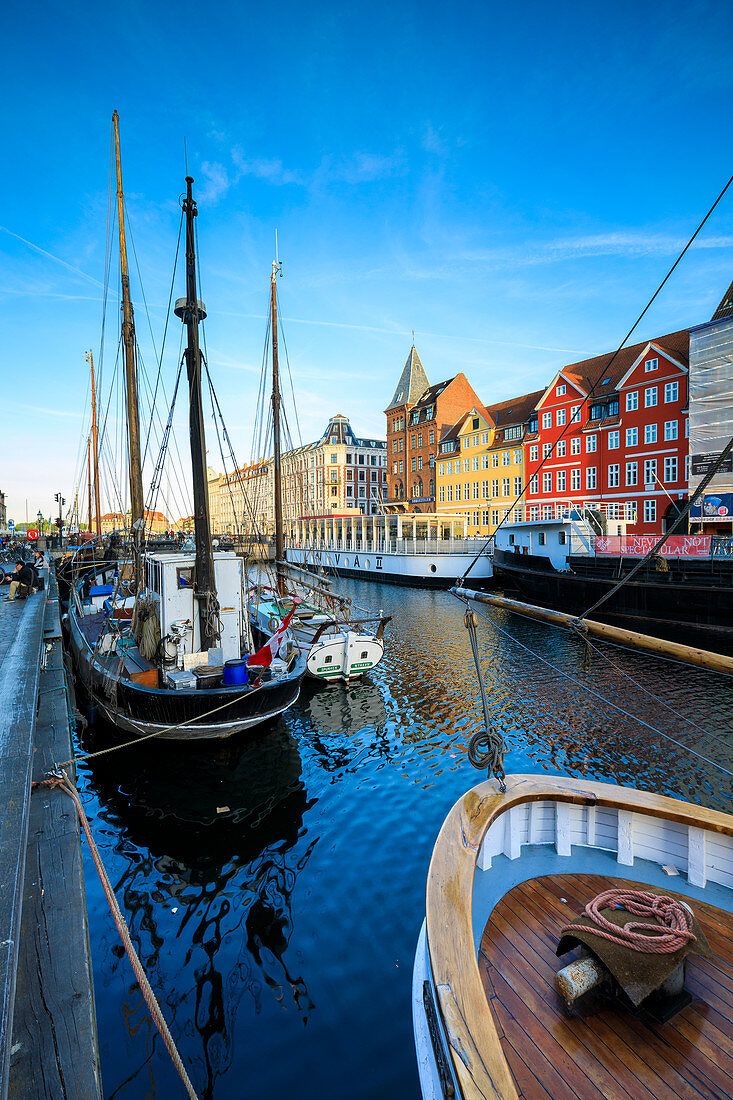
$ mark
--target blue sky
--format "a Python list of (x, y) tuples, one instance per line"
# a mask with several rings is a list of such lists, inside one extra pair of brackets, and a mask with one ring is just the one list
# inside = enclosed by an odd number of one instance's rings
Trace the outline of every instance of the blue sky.
[[(334, 412), (345, 412), (358, 434), (385, 434), (384, 410), (410, 347), (411, 331), (431, 382), (463, 370), (486, 403), (539, 387), (562, 365), (616, 346), (733, 169), (731, 131), (733, 9), (728, 5), (636, 2), (609, 5), (375, 3), (249, 4), (133, 3), (120, 8), (50, 2), (6, 15), (1, 83), (3, 168), (0, 178), (0, 351), (3, 381), (0, 480), (16, 522), (51, 508), (56, 490), (70, 497), (86, 418), (86, 350), (100, 348), (112, 110), (119, 109), (128, 210), (156, 347), (160, 346), (172, 274), (184, 173), (184, 136), (199, 205), (200, 258), (210, 366), (240, 461), (250, 457), (275, 227), (285, 274), (279, 289), (303, 437), (314, 439)], [(707, 320), (733, 276), (733, 188), (639, 330), (639, 339)], [(154, 373), (155, 355), (134, 267), (138, 335), (147, 369)], [(113, 278), (102, 386), (112, 385), (117, 317)], [(170, 390), (178, 356), (180, 324), (173, 319), (163, 372)], [(179, 418), (179, 447), (187, 448), (186, 422)]]

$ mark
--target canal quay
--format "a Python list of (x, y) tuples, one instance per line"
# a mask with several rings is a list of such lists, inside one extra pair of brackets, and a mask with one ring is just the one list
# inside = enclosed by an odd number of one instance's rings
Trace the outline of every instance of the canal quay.
[[(391, 607), (385, 657), (370, 678), (351, 685), (305, 684), (298, 703), (269, 726), (224, 743), (203, 745), (141, 743), (78, 762), (77, 783), (96, 843), (135, 944), (198, 1096), (220, 1100), (253, 1096), (416, 1099), (420, 1096), (411, 1021), (411, 978), (415, 946), (425, 910), (425, 881), (434, 840), (451, 805), (482, 776), (467, 763), (467, 742), (482, 726), (482, 708), (461, 604), (451, 593), (343, 581), (341, 587), (352, 599)], [(599, 646), (589, 657), (581, 639), (496, 608), (479, 609), (479, 654), (492, 719), (507, 740), (506, 770), (601, 780), (677, 796), (717, 810), (732, 811), (730, 779), (707, 759), (733, 770), (733, 680), (619, 648)], [(173, 1099), (185, 1093), (135, 982), (84, 840), (82, 854), (103, 1097)], [(43, 921), (57, 921), (69, 943), (58, 959), (84, 971), (85, 933), (83, 899), (77, 879), (79, 829), (65, 795), (55, 790), (30, 797), (30, 835), (44, 850), (41, 858), (65, 873), (43, 883)], [(54, 1021), (54, 1036), (79, 1043), (73, 1065), (89, 1069), (88, 1084), (12, 1091), (34, 1014), (42, 1031), (48, 1005), (37, 997), (21, 1008), (21, 980), (29, 981), (21, 934), (10, 1096), (95, 1096), (91, 988), (78, 987), (73, 1011), (85, 1013), (82, 1027)], [(26, 619), (32, 628), (22, 651), (25, 690), (31, 691), (40, 646), (58, 671), (39, 673), (60, 686), (58, 637), (43, 645), (44, 628), (57, 630), (56, 603), (25, 605), (2, 605), (3, 671)], [(72, 739), (78, 756), (121, 744), (120, 736), (100, 724)], [(68, 736), (64, 691), (44, 696), (54, 700), (53, 725)], [(38, 906), (38, 879), (27, 867), (22, 902)], [(37, 1052), (44, 1076), (54, 1071), (56, 1052), (46, 1045)], [(26, 789), (30, 756), (15, 778), (15, 793)], [(36, 776), (47, 767), (48, 751), (41, 749), (32, 762)], [(52, 798), (57, 816), (52, 834), (44, 826)], [(42, 702), (35, 731), (38, 738), (48, 703)]]
[(45, 571), (45, 588), (23, 600), (0, 600), (0, 769), (3, 787), (0, 856), (0, 978), (2, 985), (2, 1015), (0, 1019), (0, 1095), (19, 1099), (38, 1096), (97, 1097), (101, 1094), (88, 933), (77, 814), (68, 796), (60, 790), (32, 788), (50, 770), (73, 757), (71, 736), (75, 721), (69, 705), (56, 579)]

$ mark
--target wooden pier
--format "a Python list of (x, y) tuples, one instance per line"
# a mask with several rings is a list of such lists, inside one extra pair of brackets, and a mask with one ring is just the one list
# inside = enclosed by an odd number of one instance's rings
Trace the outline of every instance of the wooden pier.
[(0, 589), (0, 765), (3, 798), (0, 813), (0, 1100), (31, 1100), (42, 1097), (94, 1100), (102, 1095), (78, 819), (70, 798), (59, 790), (31, 790), (31, 782), (73, 755), (66, 681), (64, 673), (59, 603), (55, 577), (46, 580), (46, 589), (22, 601), (4, 602), (7, 589)]

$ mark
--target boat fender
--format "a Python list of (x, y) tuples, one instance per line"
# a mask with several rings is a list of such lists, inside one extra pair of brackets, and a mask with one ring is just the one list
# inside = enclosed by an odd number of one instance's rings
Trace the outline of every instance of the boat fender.
[(268, 628), (273, 635), (276, 632), (280, 624), (280, 620), (277, 616), (273, 615), (268, 621)]

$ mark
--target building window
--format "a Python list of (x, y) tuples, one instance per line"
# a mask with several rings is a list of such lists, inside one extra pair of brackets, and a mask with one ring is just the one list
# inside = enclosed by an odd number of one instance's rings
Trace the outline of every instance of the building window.
[(403, 460), (399, 460), (399, 473), (402, 475), (404, 471), (403, 466)]
[(542, 415), (542, 425), (543, 429), (548, 429), (552, 427), (552, 412), (544, 412)]
[(471, 459), (467, 458), (463, 461), (463, 466), (464, 472), (468, 472), (470, 468), (470, 460)]
[(482, 511), (481, 515), (482, 519), (482, 526), (488, 526), (489, 522), (489, 513), (488, 509)]
[(489, 439), (489, 433), (487, 432), (483, 432), (481, 436), (481, 441), (483, 445), (488, 445)]
[(562, 492), (566, 491), (566, 472), (563, 470), (558, 471), (556, 476), (557, 480), (557, 491)]
[(404, 438), (400, 438), (399, 443), (399, 449), (401, 453), (404, 449)]
[(513, 460), (514, 464), (521, 464), (522, 460), (522, 453), (521, 449), (516, 449), (513, 453)]
[(653, 485), (656, 481), (657, 469), (657, 459), (646, 459), (644, 463), (644, 482), (645, 486)]
[(552, 505), (544, 505), (542, 509), (542, 518), (545, 520), (550, 520), (554, 517), (552, 515), (553, 509)]
[(646, 361), (644, 365), (644, 369), (646, 373), (658, 370), (658, 358), (654, 358)]
[(626, 486), (635, 486), (638, 481), (638, 462), (626, 462)]
[(679, 381), (668, 382), (665, 386), (664, 398), (665, 403), (674, 402), (678, 400), (679, 396)]
[(645, 407), (652, 407), (657, 405), (657, 386), (645, 388)]
[(415, 456), (412, 457), (411, 463), (412, 471), (416, 471), (417, 465), (417, 461)]
[(508, 441), (509, 440), (521, 439), (522, 433), (522, 425), (514, 426), (506, 429), (504, 433), (504, 439)]
[(488, 454), (483, 454), (481, 457), (481, 468), (485, 470), (489, 469), (489, 458)]
[(677, 457), (665, 457), (664, 462), (664, 482), (669, 484), (677, 482), (678, 474), (678, 464)]
[(522, 480), (521, 476), (515, 476), (513, 480), (513, 493), (515, 497), (520, 495), (522, 491)]
[(498, 453), (492, 453), (492, 459), (491, 463), (492, 467), (499, 467), (499, 457)]
[(590, 406), (590, 420), (598, 420), (602, 419), (605, 413), (605, 405), (597, 403)]
[(429, 434), (429, 443), (430, 445), (434, 444), (434, 429), (430, 429)]
[(482, 485), (482, 495), (483, 499), (489, 499), (489, 483), (488, 478), (487, 480), (483, 480)]
[(645, 425), (644, 438), (645, 444), (657, 443), (657, 425), (656, 424), (649, 424)]
[(689, 419), (688, 417), (685, 421), (685, 438), (689, 438)]
[(665, 422), (664, 429), (664, 437), (666, 441), (676, 440), (678, 437), (678, 424), (677, 420), (674, 420)]
[(534, 505), (529, 508), (529, 521), (539, 521), (539, 510), (538, 506)]
[(559, 440), (556, 445), (556, 457), (566, 457), (566, 440)]
[(511, 456), (509, 451), (502, 451), (502, 465), (507, 466), (511, 464)]
[(492, 519), (491, 521), (493, 526), (498, 526), (499, 522), (499, 509), (492, 509), (491, 513)]
[(620, 468), (619, 464), (612, 464), (608, 466), (608, 484), (610, 488), (618, 487), (620, 483)]
[(475, 480), (472, 484), (472, 499), (476, 500), (479, 499), (479, 482)]
[(474, 456), (473, 459), (473, 469), (474, 471), (478, 471), (479, 467), (479, 456)]
[(581, 453), (581, 440), (579, 436), (571, 438), (571, 455), (577, 455)]
[(561, 426), (565, 425), (566, 421), (566, 409), (558, 409), (556, 412), (556, 425)]
[(499, 479), (493, 479), (491, 483), (491, 494), (493, 498), (498, 498), (499, 494)]
[(439, 488), (439, 502), (443, 503), (445, 500), (445, 487), (441, 485)]
[(529, 455), (530, 461), (537, 461), (539, 456), (539, 448), (537, 444), (535, 444), (530, 446), (529, 451)]
[(586, 470), (586, 489), (590, 490), (592, 489), (596, 489), (597, 481), (597, 467), (588, 467)]
[(448, 461), (446, 465), (447, 469), (446, 470), (447, 474), (452, 474), (453, 472), (453, 465), (452, 461)]
[[(474, 433), (472, 440), (474, 448), (479, 446), (479, 435)], [(478, 427), (478, 422), (476, 419), (474, 422), (474, 427)]]
[(543, 475), (543, 492), (547, 493), (552, 491), (552, 472), (544, 472)]
[(626, 394), (626, 411), (633, 411), (638, 409), (638, 391), (631, 391)]
[(539, 492), (539, 478), (537, 473), (530, 478), (529, 489), (530, 493), (535, 494)]
[(422, 456), (418, 456), (418, 470), (422, 471), (423, 465), (423, 458)]
[(559, 397), (566, 393), (566, 385), (562, 384), (556, 387), (556, 393)]
[(573, 468), (571, 471), (571, 490), (576, 491), (581, 489), (581, 472), (579, 468)]
[(626, 447), (634, 447), (638, 446), (638, 427), (626, 428)]
[(543, 444), (543, 458), (546, 458), (550, 456), (552, 452), (552, 444), (548, 442)]
[(398, 467), (397, 462), (394, 462), (393, 467), (393, 474), (397, 474), (398, 470)]
[(655, 499), (653, 499), (644, 501), (644, 523), (656, 523), (656, 515), (657, 503)]
[(586, 453), (596, 452), (597, 448), (597, 436), (594, 434), (586, 436)]
[(446, 463), (443, 462), (439, 463), (439, 474), (440, 476), (444, 476), (445, 470), (445, 464)]
[(453, 499), (453, 486), (448, 484), (447, 489), (447, 501), (452, 503)]
[(608, 437), (608, 449), (618, 449), (620, 445), (620, 433), (617, 429), (616, 431), (609, 432)]
[(456, 484), (455, 489), (455, 500), (460, 502), (462, 492), (460, 484)]
[(505, 497), (509, 495), (510, 491), (510, 478), (506, 477), (502, 479), (502, 495)]
[(423, 445), (423, 434), (419, 432), (417, 439), (417, 443), (418, 447), (422, 447)]
[(571, 406), (571, 422), (579, 422), (581, 413), (581, 405)]
[(411, 437), (411, 448), (415, 450), (416, 442), (416, 437), (414, 433)]

